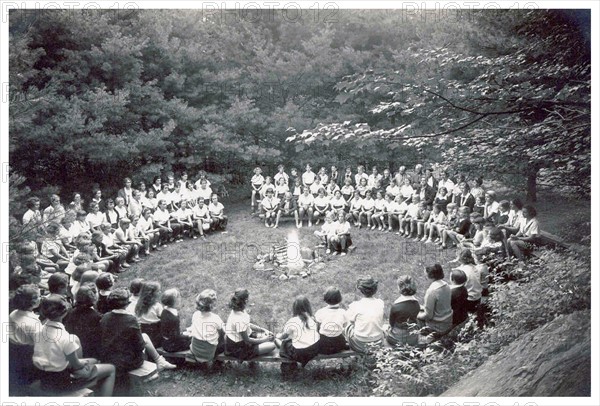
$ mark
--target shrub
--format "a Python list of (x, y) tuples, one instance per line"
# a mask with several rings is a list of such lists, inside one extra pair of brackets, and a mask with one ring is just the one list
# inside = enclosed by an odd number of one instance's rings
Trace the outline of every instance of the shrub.
[(503, 264), (503, 272), (510, 272), (513, 277), (506, 283), (496, 283), (488, 303), (491, 309), (490, 324), (479, 329), (473, 316), (462, 330), (451, 350), (438, 345), (423, 350), (406, 346), (392, 349), (382, 349), (376, 352), (377, 366), (373, 372), (373, 394), (379, 396), (415, 396), (438, 395), (447, 389), (468, 372), (478, 367), (491, 356), (523, 334), (535, 329), (551, 321), (558, 316), (591, 307), (591, 296), (590, 259), (581, 257), (574, 253), (542, 250), (536, 258), (522, 268), (517, 268), (509, 263)]

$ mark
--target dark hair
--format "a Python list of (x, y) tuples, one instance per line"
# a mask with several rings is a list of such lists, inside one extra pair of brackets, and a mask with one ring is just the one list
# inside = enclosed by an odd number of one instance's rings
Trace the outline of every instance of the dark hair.
[(469, 249), (462, 249), (459, 254), (458, 257), (459, 261), (464, 264), (475, 264), (475, 262), (471, 252)]
[(135, 278), (130, 282), (129, 289), (132, 295), (139, 295), (140, 292), (142, 287), (143, 281), (143, 279), (139, 278)]
[(213, 309), (216, 299), (216, 292), (211, 289), (206, 289), (196, 296), (196, 307), (198, 311), (205, 312), (209, 312)]
[(70, 310), (70, 306), (66, 299), (63, 296), (55, 294), (51, 294), (43, 299), (40, 305), (40, 313), (48, 319), (52, 320), (64, 315)]
[(60, 227), (59, 223), (52, 221), (54, 222), (50, 222), (46, 227), (46, 230), (47, 234), (53, 235), (57, 235), (60, 229)]
[(409, 296), (414, 295), (416, 292), (416, 286), (411, 276), (407, 275), (403, 275), (398, 278), (397, 282), (399, 290), (402, 295)]
[(523, 208), (523, 203), (520, 198), (515, 198), (510, 201), (520, 210)]
[(537, 215), (537, 211), (534, 206), (530, 205), (526, 205), (522, 208), (527, 210), (529, 213), (530, 217), (536, 217)]
[(242, 311), (245, 309), (249, 296), (249, 292), (245, 289), (238, 288), (231, 297), (229, 305), (230, 308), (235, 311)]
[(96, 287), (97, 286), (90, 282), (86, 282), (79, 288), (75, 296), (76, 306), (88, 307), (92, 306), (96, 304), (98, 299), (98, 292)]
[(428, 278), (431, 279), (436, 280), (440, 280), (444, 278), (444, 274), (442, 266), (437, 263), (433, 265), (425, 267), (425, 270)]
[(508, 210), (510, 208), (510, 204), (509, 201), (505, 200), (503, 200), (499, 202), (499, 207), (503, 209), (504, 210)]
[(298, 316), (302, 321), (307, 328), (309, 327), (308, 323), (309, 319), (313, 317), (312, 309), (309, 301), (307, 297), (302, 295), (296, 297), (293, 304), (292, 309), (293, 316)]
[(51, 275), (48, 280), (48, 289), (50, 293), (58, 293), (62, 289), (66, 289), (68, 286), (68, 278), (67, 274), (58, 272)]
[(161, 286), (159, 282), (153, 281), (143, 282), (142, 286), (138, 301), (135, 308), (135, 313), (137, 316), (141, 316), (148, 312), (151, 307), (159, 301), (160, 295)]
[(178, 289), (174, 288), (169, 288), (171, 289), (167, 289), (162, 295), (161, 298), (161, 302), (164, 306), (169, 307), (173, 307), (175, 304), (177, 297), (181, 297), (181, 294)]
[(459, 269), (453, 269), (450, 274), (450, 279), (457, 285), (462, 285), (467, 281), (467, 277), (465, 272), (463, 270)]
[(124, 288), (119, 288), (114, 290), (109, 294), (107, 299), (107, 303), (110, 309), (114, 310), (115, 309), (122, 309), (128, 306), (130, 302), (129, 299), (130, 295), (128, 290)]
[(40, 199), (36, 197), (29, 197), (31, 198), (27, 199), (26, 205), (28, 209), (33, 209), (34, 205), (40, 202)]
[(326, 289), (326, 290), (324, 294), (324, 300), (327, 304), (331, 305), (335, 305), (340, 303), (342, 301), (342, 297), (341, 293), (338, 288), (331, 286)]
[(13, 305), (19, 310), (30, 310), (40, 296), (40, 290), (37, 285), (31, 284), (25, 284), (18, 287), (15, 293), (14, 297), (12, 301)]
[(101, 274), (100, 274), (96, 281), (96, 285), (99, 290), (109, 290), (114, 284), (114, 282), (111, 274), (106, 272)]
[(503, 240), (503, 235), (502, 231), (498, 228), (496, 227), (494, 227), (490, 229), (488, 233), (490, 239), (495, 242), (498, 242)]
[(377, 291), (378, 285), (378, 281), (375, 280), (369, 275), (361, 277), (357, 280), (357, 289), (366, 297), (372, 297)]

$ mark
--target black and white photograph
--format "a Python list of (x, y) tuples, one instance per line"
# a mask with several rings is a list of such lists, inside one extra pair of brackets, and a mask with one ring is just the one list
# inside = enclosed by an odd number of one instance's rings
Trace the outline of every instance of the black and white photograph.
[(591, 1), (559, 2), (163, 2), (1, 2), (1, 47), (2, 272), (0, 392), (3, 405), (163, 404), (228, 405), (523, 405), (598, 405), (598, 334), (597, 255), (597, 215), (592, 222), (592, 204), (597, 194), (597, 165), (592, 166), (592, 133), (598, 134), (598, 3)]

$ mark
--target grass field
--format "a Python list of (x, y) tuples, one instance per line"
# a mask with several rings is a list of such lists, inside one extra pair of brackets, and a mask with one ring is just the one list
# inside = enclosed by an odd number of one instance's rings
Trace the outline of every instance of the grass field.
[[(180, 313), (183, 328), (187, 327), (195, 310), (194, 299), (197, 293), (207, 288), (214, 289), (218, 295), (216, 311), (225, 321), (229, 313), (227, 305), (231, 294), (240, 286), (250, 291), (248, 311), (253, 322), (278, 332), (291, 314), (291, 304), (296, 295), (303, 294), (308, 297), (315, 311), (324, 305), (322, 294), (327, 286), (335, 285), (342, 291), (344, 307), (360, 297), (354, 287), (357, 277), (363, 274), (370, 274), (380, 282), (377, 296), (386, 302), (386, 315), (397, 296), (396, 279), (400, 274), (410, 274), (415, 278), (418, 288), (417, 296), (421, 303), (428, 283), (423, 271), (423, 266), (439, 262), (447, 270), (449, 261), (455, 258), (455, 249), (439, 251), (436, 246), (405, 239), (394, 234), (353, 228), (352, 236), (356, 250), (345, 257), (335, 256), (325, 261), (324, 267), (306, 278), (282, 281), (271, 278), (272, 273), (267, 271), (254, 271), (252, 267), (259, 252), (267, 252), (272, 244), (282, 244), (290, 231), (298, 231), (301, 246), (313, 248), (318, 240), (312, 235), (317, 227), (296, 229), (293, 220), (280, 223), (279, 229), (266, 228), (257, 218), (250, 215), (247, 203), (230, 204), (226, 206), (229, 220), (228, 232), (209, 235), (208, 241), (190, 240), (171, 244), (119, 276), (117, 286), (127, 286), (134, 277), (160, 281), (164, 290), (175, 286), (182, 292), (183, 304)], [(282, 381), (278, 364), (260, 364), (256, 370), (250, 369), (247, 364), (229, 364), (220, 372), (207, 372), (188, 365), (161, 374), (161, 378), (134, 391), (133, 396), (348, 396), (368, 396), (370, 392), (359, 365), (350, 361), (331, 361), (310, 363), (294, 382)], [(574, 204), (564, 200), (545, 199), (545, 203), (539, 206), (542, 223), (548, 231), (561, 236), (561, 230), (571, 230), (574, 224), (589, 222), (589, 202)], [(550, 209), (560, 215), (550, 217), (546, 211)]]

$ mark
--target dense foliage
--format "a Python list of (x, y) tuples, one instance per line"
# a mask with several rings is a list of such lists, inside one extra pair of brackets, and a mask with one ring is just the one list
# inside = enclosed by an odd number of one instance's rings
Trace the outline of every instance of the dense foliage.
[(118, 185), (123, 175), (146, 180), (167, 170), (196, 172), (201, 169), (228, 175), (231, 181), (241, 182), (257, 163), (272, 171), (280, 161), (297, 167), (310, 160), (315, 166), (331, 162), (393, 165), (432, 161), (460, 164), (460, 171), (492, 167), (498, 176), (534, 179), (541, 174), (546, 182), (589, 189), (590, 106), (589, 40), (576, 28), (587, 30), (576, 12), (518, 11), (449, 12), (437, 20), (399, 10), (346, 10), (324, 15), (306, 12), (296, 16), (270, 11), (256, 12), (254, 16), (210, 14), (197, 10), (151, 10), (128, 12), (85, 10), (10, 11), (10, 148), (12, 169), (25, 176), (31, 187), (58, 186), (64, 191), (87, 190), (93, 181), (107, 187)]
[[(459, 39), (442, 44), (432, 41), (410, 44), (394, 53), (395, 66), (387, 69), (370, 69), (346, 77), (335, 86), (340, 93), (336, 100), (342, 103), (357, 99), (371, 102), (369, 122), (340, 121), (321, 125), (290, 137), (306, 144), (328, 145), (331, 141), (344, 140), (361, 145), (374, 139), (386, 140), (391, 149), (413, 147), (420, 151), (439, 151), (438, 158), (456, 169), (476, 176), (485, 173), (527, 191), (529, 200), (535, 201), (539, 177), (546, 184), (556, 187), (571, 187), (584, 194), (590, 194), (591, 108), (591, 67), (589, 38), (580, 30), (584, 14), (553, 11), (524, 11), (477, 12), (474, 18), (461, 24), (462, 34), (455, 33)], [(451, 27), (443, 26), (442, 31), (453, 32)]]

